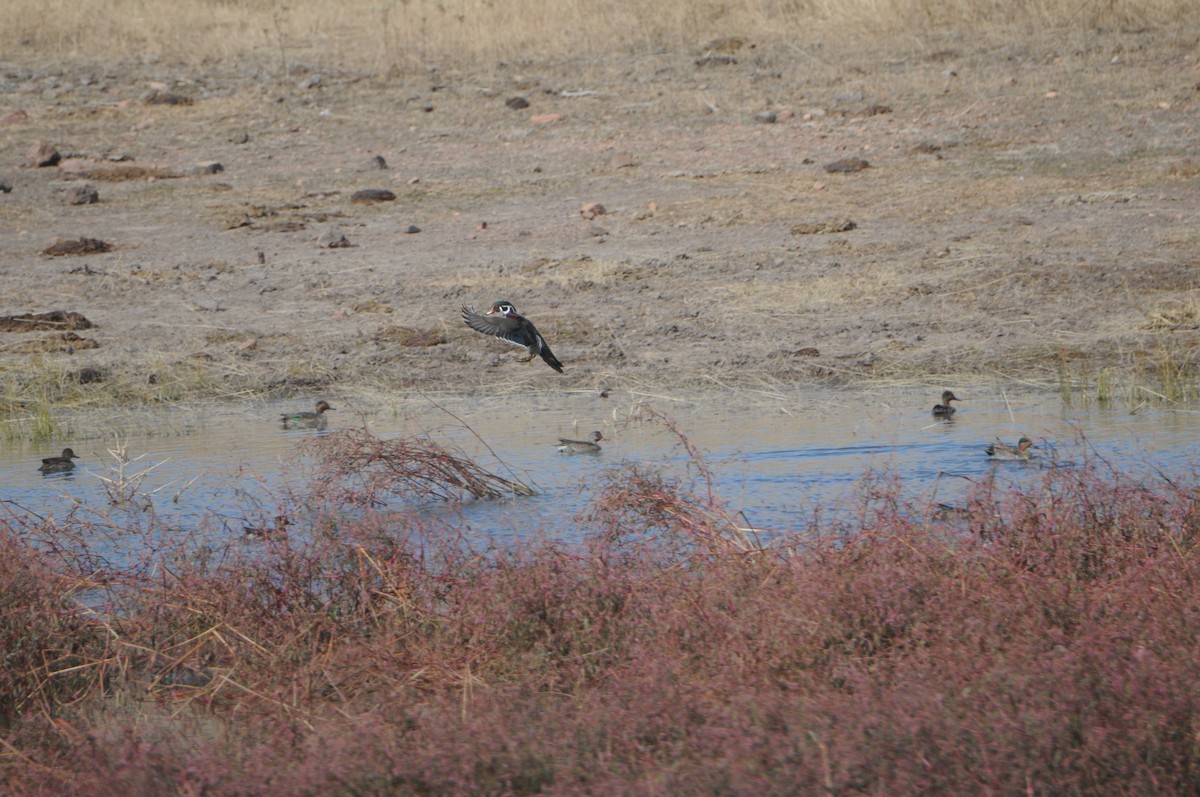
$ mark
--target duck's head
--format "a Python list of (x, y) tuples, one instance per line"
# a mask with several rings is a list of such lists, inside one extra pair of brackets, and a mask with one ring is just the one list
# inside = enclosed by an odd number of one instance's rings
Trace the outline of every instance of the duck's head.
[(487, 313), (489, 315), (500, 313), (499, 314), (505, 317), (514, 317), (518, 315), (514, 305), (509, 300), (498, 300), (492, 304)]
[(319, 414), (333, 409), (325, 400), (320, 400), (316, 405), (316, 412)]
[(955, 396), (953, 392), (949, 390), (947, 390), (942, 393), (941, 399), (943, 404), (949, 406), (951, 401), (957, 401), (962, 400)]

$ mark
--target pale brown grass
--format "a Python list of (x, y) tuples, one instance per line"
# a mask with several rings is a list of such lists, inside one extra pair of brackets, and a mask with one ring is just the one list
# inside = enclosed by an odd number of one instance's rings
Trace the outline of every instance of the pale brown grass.
[(168, 62), (203, 63), (244, 60), (289, 68), (297, 64), (332, 64), (381, 72), (435, 62), (541, 58), (575, 54), (702, 46), (712, 38), (736, 35), (759, 41), (828, 40), (831, 35), (887, 37), (889, 41), (926, 49), (937, 32), (967, 33), (975, 40), (1017, 29), (1054, 27), (1135, 29), (1150, 26), (1171, 26), (1188, 19), (1195, 10), (1192, 0), (1021, 0), (987, 0), (965, 4), (948, 0), (766, 0), (642, 3), (631, 0), (531, 0), (517, 4), (475, 0), (403, 0), (388, 2), (316, 0), (179, 3), (174, 0), (9, 0), (0, 42), (9, 57), (27, 61), (31, 57), (91, 61), (151, 57)]

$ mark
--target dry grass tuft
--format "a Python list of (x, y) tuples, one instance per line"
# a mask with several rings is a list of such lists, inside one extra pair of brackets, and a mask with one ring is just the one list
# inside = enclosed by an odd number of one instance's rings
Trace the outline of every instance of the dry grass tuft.
[(590, 3), (538, 1), (516, 5), (479, 0), (386, 2), (301, 0), (284, 5), (276, 2), (178, 4), (169, 0), (85, 0), (81, 3), (12, 0), (0, 41), (8, 53), (35, 52), (45, 57), (90, 60), (108, 60), (147, 56), (196, 64), (217, 61), (270, 63), (283, 72), (298, 64), (334, 64), (379, 71), (433, 62), (556, 57), (565, 55), (687, 47), (716, 52), (729, 40), (790, 41), (809, 38), (819, 28), (822, 36), (883, 37), (919, 42), (933, 31), (964, 29), (977, 36), (1025, 27), (1077, 26), (1129, 28), (1173, 25), (1189, 19), (1193, 9), (1189, 0), (1119, 0), (1081, 5), (1063, 0), (959, 3), (948, 0), (818, 0), (780, 4), (751, 0), (733, 4), (673, 2), (665, 6), (631, 2)]

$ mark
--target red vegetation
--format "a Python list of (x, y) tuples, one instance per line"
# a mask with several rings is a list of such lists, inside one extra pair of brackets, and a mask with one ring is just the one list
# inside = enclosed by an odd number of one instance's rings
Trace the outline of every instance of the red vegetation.
[(118, 572), (82, 572), (81, 559), (39, 553), (51, 543), (95, 532), (75, 520), (57, 524), (14, 512), (0, 522), (0, 613), (7, 659), (0, 678), (0, 773), (6, 793), (119, 795), (380, 794), (1175, 794), (1200, 792), (1200, 509), (1195, 488), (1163, 482), (1148, 485), (1088, 467), (1046, 470), (1037, 486), (1010, 492), (985, 484), (949, 523), (884, 493), (865, 498), (858, 525), (764, 550), (749, 543), (706, 489), (695, 493), (665, 475), (624, 465), (611, 472), (583, 522), (587, 542), (577, 547), (532, 540), (518, 549), (479, 553), (460, 537), (423, 526), (417, 515), (294, 511), (287, 538), (206, 556), (168, 549)]

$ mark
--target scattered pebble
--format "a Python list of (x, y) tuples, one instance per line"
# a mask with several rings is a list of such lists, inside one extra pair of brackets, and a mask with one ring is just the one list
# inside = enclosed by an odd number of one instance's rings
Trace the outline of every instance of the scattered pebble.
[(322, 248), (343, 248), (352, 247), (351, 243), (343, 233), (335, 227), (328, 227), (319, 237), (317, 243)]
[(518, 96), (508, 98), (505, 103), (508, 108), (515, 110), (521, 110), (529, 107), (530, 103), (525, 97)]
[(9, 193), (14, 189), (10, 181), (4, 178), (0, 178), (0, 192)]
[(95, 325), (79, 312), (56, 310), (54, 311), (0, 317), (0, 331), (7, 332), (22, 332), (52, 330), (75, 330), (91, 328)]
[(106, 377), (105, 371), (99, 368), (91, 367), (83, 367), (70, 374), (70, 377), (79, 384), (86, 384), (99, 383), (104, 381)]
[(65, 197), (66, 201), (71, 205), (80, 205), (91, 204), (99, 202), (100, 197), (97, 189), (89, 183), (81, 186), (77, 186), (67, 191)]
[(585, 219), (590, 220), (602, 215), (606, 214), (607, 211), (603, 205), (599, 203), (585, 203), (580, 209), (579, 214)]
[(61, 155), (53, 145), (44, 140), (37, 140), (28, 150), (26, 156), (26, 165), (35, 168), (45, 167), (57, 165), (61, 160)]
[(195, 175), (208, 175), (221, 173), (225, 170), (223, 165), (220, 162), (214, 161), (199, 164), (189, 171)]
[(228, 139), (229, 142), (234, 144), (241, 145), (248, 143), (250, 139), (248, 132), (244, 130), (240, 131), (237, 131), (231, 134)]
[(61, 256), (82, 255), (108, 252), (113, 250), (113, 245), (99, 239), (83, 237), (78, 239), (68, 240), (60, 239), (45, 249), (42, 254), (52, 256)]
[(855, 157), (842, 159), (827, 164), (824, 168), (826, 172), (833, 173), (854, 173), (867, 169), (870, 165), (866, 160)]
[(351, 203), (368, 204), (372, 203), (392, 201), (396, 199), (396, 195), (392, 191), (385, 189), (363, 189), (353, 193), (350, 199)]
[(559, 122), (563, 118), (561, 114), (553, 113), (546, 114), (536, 114), (531, 117), (530, 122), (536, 125), (547, 125)]
[(416, 234), (421, 232), (421, 230), (418, 226), (414, 225), (408, 225), (403, 231), (407, 234)]
[(194, 104), (194, 100), (188, 96), (156, 89), (151, 91), (145, 97), (143, 102), (147, 105), (189, 106)]
[(362, 165), (361, 170), (365, 171), (378, 170), (385, 170), (389, 167), (386, 161), (381, 155), (374, 155)]
[(812, 223), (799, 223), (792, 226), (790, 231), (792, 235), (814, 235), (846, 232), (856, 229), (857, 225), (854, 221), (847, 219), (841, 219)]
[(698, 67), (734, 65), (738, 63), (736, 57), (726, 54), (709, 54), (696, 59), (695, 64)]
[(754, 121), (766, 124), (775, 124), (778, 120), (778, 115), (773, 111), (761, 111), (754, 114)]

